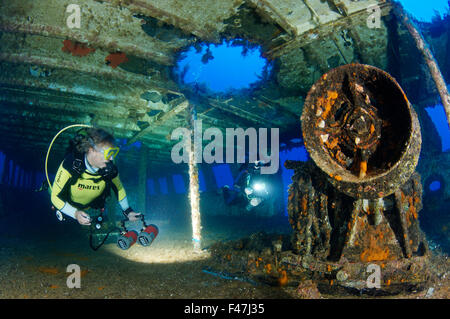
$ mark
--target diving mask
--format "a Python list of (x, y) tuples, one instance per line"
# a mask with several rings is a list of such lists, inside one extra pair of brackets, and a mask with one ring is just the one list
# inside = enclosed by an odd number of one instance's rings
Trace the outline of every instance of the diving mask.
[(105, 160), (114, 160), (117, 155), (119, 152), (119, 147), (111, 147), (106, 149), (105, 150), (104, 148), (103, 153)]
[(119, 147), (115, 147), (101, 148), (97, 147), (91, 138), (89, 138), (89, 141), (93, 148), (97, 151), (103, 154), (105, 160), (114, 160), (117, 155), (118, 154), (120, 149)]
[(94, 146), (95, 150), (103, 154), (105, 160), (114, 160), (115, 158), (119, 152), (119, 147), (115, 147), (103, 148), (104, 149), (99, 148), (96, 146)]

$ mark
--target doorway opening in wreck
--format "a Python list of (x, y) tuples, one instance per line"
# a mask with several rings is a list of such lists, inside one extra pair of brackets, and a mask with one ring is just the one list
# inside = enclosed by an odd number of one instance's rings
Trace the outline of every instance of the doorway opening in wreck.
[(231, 41), (223, 40), (221, 44), (196, 43), (185, 50), (178, 57), (177, 62), (173, 70), (173, 74), (178, 84), (184, 89), (188, 89), (194, 93), (208, 96), (215, 95), (242, 94), (258, 87), (268, 79), (272, 69), (272, 64), (262, 54), (261, 46), (242, 39), (235, 39)]

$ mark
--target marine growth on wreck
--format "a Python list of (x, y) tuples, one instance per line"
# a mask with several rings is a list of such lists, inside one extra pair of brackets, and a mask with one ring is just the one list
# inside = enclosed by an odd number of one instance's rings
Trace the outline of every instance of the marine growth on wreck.
[[(384, 0), (136, 0), (0, 1), (0, 298), (85, 298), (212, 299), (449, 298), (450, 197), (450, 3), (446, 0), (424, 2)], [(185, 305), (190, 312), (203, 308), (190, 303)]]

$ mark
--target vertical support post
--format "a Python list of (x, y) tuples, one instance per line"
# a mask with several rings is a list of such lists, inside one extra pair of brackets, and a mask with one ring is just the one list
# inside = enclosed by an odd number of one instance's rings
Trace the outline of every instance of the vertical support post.
[(417, 47), (422, 54), (427, 65), (430, 71), (432, 77), (435, 83), (441, 98), (442, 103), (444, 107), (449, 127), (450, 129), (450, 96), (448, 92), (446, 84), (443, 78), (442, 74), (436, 61), (431, 51), (422, 36), (410, 20), (407, 14), (403, 11), (402, 7), (398, 6), (394, 6), (394, 11), (395, 13), (406, 27), (413, 38), (415, 42)]
[(147, 148), (143, 143), (139, 158), (138, 179), (138, 189), (140, 190), (138, 193), (138, 210), (144, 215), (146, 214), (147, 210), (146, 200), (147, 196), (147, 188), (146, 190), (147, 184), (146, 182), (147, 178), (147, 168), (148, 150)]
[(189, 112), (190, 116), (189, 120), (189, 124), (191, 132), (191, 139), (190, 147), (188, 147), (189, 155), (189, 195), (191, 211), (192, 233), (193, 248), (198, 252), (201, 248), (201, 230), (200, 207), (199, 185), (199, 181), (197, 161), (197, 153), (195, 140), (196, 124), (197, 115), (195, 106), (193, 103), (189, 103)]

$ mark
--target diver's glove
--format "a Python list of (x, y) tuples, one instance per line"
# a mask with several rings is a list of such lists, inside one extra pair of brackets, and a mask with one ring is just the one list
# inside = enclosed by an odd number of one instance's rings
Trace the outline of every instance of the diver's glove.
[(124, 212), (123, 210), (123, 214), (127, 219), (128, 217), (128, 215), (129, 213), (135, 211), (130, 207), (128, 207)]
[(131, 212), (128, 215), (128, 219), (130, 222), (134, 222), (142, 219), (143, 221), (143, 215), (141, 213)]
[[(129, 220), (131, 221), (135, 221), (141, 219), (143, 214), (134, 212), (134, 210), (130, 207), (123, 211), (123, 215)], [(130, 220), (130, 217), (135, 218), (134, 220)], [(132, 213), (131, 217), (130, 214), (130, 213)]]

